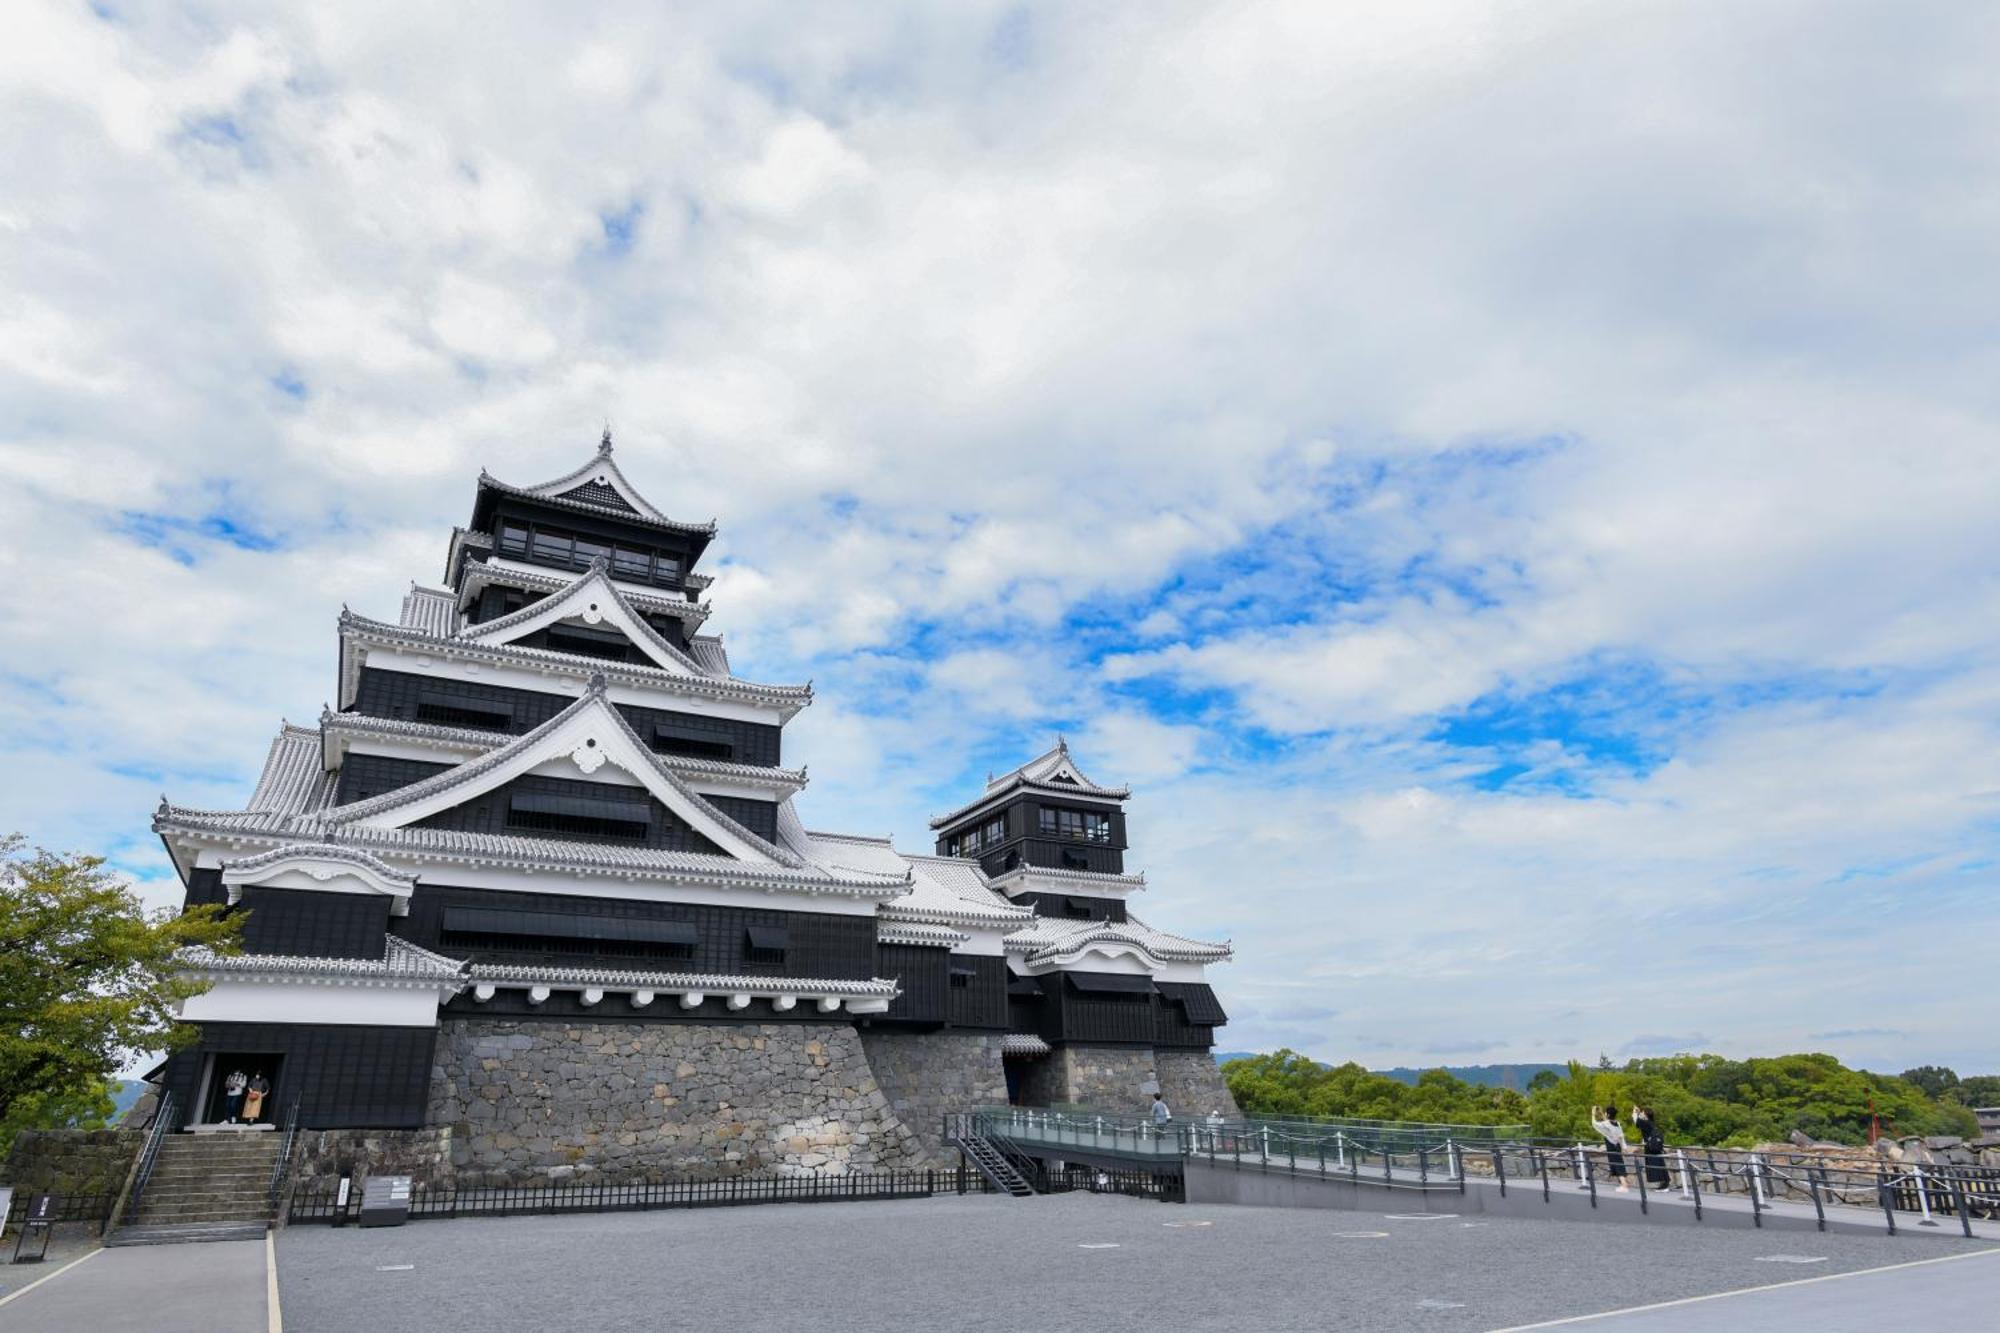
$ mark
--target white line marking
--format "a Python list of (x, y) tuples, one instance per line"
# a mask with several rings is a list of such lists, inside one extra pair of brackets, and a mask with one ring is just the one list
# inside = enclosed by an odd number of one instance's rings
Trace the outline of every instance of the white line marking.
[(1333, 1233), (1338, 1238), (1387, 1238), (1391, 1233), (1384, 1231), (1346, 1231)]
[(1454, 1309), (1465, 1308), (1465, 1303), (1435, 1299), (1425, 1299), (1417, 1302), (1417, 1308), (1424, 1309)]
[(1445, 1220), (1457, 1218), (1458, 1214), (1394, 1214), (1385, 1216), (1385, 1220)]
[(267, 1333), (282, 1333), (283, 1325), (280, 1303), (278, 1277), (275, 1253), (275, 1230), (266, 1229), (267, 1287)]
[(1179, 1221), (1163, 1223), (1164, 1228), (1206, 1228), (1214, 1226), (1213, 1221)]
[(1093, 1250), (1108, 1249), (1120, 1247), (1119, 1243), (1079, 1243), (1078, 1248)]
[(382, 1272), (390, 1272), (413, 1271), (416, 1265), (412, 1264), (401, 1264), (399, 1265), (385, 1265), (377, 1266), (375, 1271)]
[(1530, 1330), (1577, 1324), (1628, 1314), (1683, 1306), (1750, 1294), (1821, 1283), (1886, 1272), (1945, 1263), (2000, 1254), (2000, 1246), (1991, 1249), (1794, 1280), (1649, 1304), (1498, 1329), (1491, 1333), (1525, 1333)]
[(102, 1252), (101, 1248), (91, 1250), (57, 1269), (39, 1278), (18, 1290), (0, 1298), (0, 1307), (8, 1304), (43, 1284), (48, 1282)]
[(1752, 1261), (1768, 1263), (1799, 1264), (1811, 1264), (1827, 1262), (1827, 1256), (1818, 1256), (1787, 1254), (1758, 1256)]

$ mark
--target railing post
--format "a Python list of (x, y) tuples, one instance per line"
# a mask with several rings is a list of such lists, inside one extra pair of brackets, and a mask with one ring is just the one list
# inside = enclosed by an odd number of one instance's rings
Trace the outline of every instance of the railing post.
[(1815, 1173), (1815, 1168), (1807, 1167), (1807, 1183), (1815, 1209), (1817, 1221), (1817, 1229), (1823, 1233), (1827, 1226), (1819, 1178)]
[(1584, 1183), (1578, 1188), (1587, 1188), (1589, 1179), (1583, 1145), (1580, 1141), (1575, 1144), (1573, 1162), (1575, 1178)]
[(1921, 1216), (1919, 1226), (1934, 1227), (1938, 1224), (1933, 1217), (1928, 1196), (1927, 1182), (1921, 1164), (1917, 1164), (1912, 1167)]
[(1500, 1195), (1503, 1199), (1507, 1197), (1507, 1190), (1503, 1156), (1500, 1148), (1496, 1147), (1491, 1150), (1495, 1176), (1498, 1184)]
[(1692, 1173), (1684, 1149), (1676, 1149), (1676, 1155), (1680, 1171), (1681, 1183), (1681, 1194), (1684, 1199), (1691, 1198), (1690, 1183)]
[(1463, 1195), (1466, 1191), (1466, 1184), (1463, 1159), (1463, 1146), (1452, 1143), (1450, 1147), (1451, 1165), (1454, 1177), (1457, 1182), (1459, 1192)]
[(1346, 1165), (1345, 1140), (1344, 1131), (1336, 1131), (1337, 1165), (1344, 1168)]
[(1886, 1171), (1878, 1167), (1878, 1199), (1883, 1208), (1887, 1222), (1888, 1235), (1896, 1235), (1896, 1226), (1891, 1192)]
[(1760, 1154), (1750, 1153), (1749, 1171), (1753, 1195), (1758, 1204), (1766, 1204), (1769, 1200), (1764, 1190), (1763, 1171), (1763, 1163)]
[(1543, 1196), (1545, 1204), (1551, 1202), (1551, 1189), (1546, 1156), (1541, 1151), (1539, 1147), (1531, 1147), (1532, 1159), (1536, 1164), (1540, 1178)]
[(1963, 1172), (1949, 1172), (1948, 1177), (1951, 1184), (1954, 1205), (1966, 1238), (1973, 1238), (1970, 1213), (1963, 1185)]
[(1428, 1185), (1428, 1150), (1420, 1147), (1418, 1151), (1420, 1175), (1420, 1185)]

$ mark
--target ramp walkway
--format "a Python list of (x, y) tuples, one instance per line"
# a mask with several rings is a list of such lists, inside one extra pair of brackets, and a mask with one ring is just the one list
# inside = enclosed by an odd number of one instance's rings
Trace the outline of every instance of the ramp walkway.
[(1581, 1220), (1950, 1236), (2000, 1241), (2000, 1168), (1884, 1166), (1871, 1170), (1831, 1164), (1806, 1154), (1777, 1157), (1729, 1150), (1676, 1150), (1665, 1155), (1666, 1189), (1648, 1184), (1643, 1154), (1628, 1151), (1622, 1192), (1601, 1146), (1499, 1137), (1477, 1127), (1317, 1124), (1295, 1121), (1212, 1121), (1159, 1125), (1133, 1117), (1008, 1107), (964, 1113), (963, 1128), (1022, 1156), (1182, 1174), (1188, 1201), (1380, 1210), (1385, 1196), (1399, 1197), (1410, 1211), (1565, 1217)]

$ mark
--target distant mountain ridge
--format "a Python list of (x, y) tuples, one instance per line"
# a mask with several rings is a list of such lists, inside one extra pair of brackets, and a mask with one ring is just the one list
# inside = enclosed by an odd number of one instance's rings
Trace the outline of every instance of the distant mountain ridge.
[[(1511, 1088), (1524, 1093), (1535, 1074), (1546, 1071), (1563, 1077), (1568, 1071), (1567, 1064), (1534, 1063), (1462, 1066), (1398, 1067), (1369, 1071), (1413, 1086), (1429, 1068), (1438, 1068), (1464, 1082), (1480, 1086)], [(1219, 1065), (1233, 1060), (1251, 1058), (1262, 1053), (1246, 1051), (1217, 1051), (1214, 1056)], [(1322, 1067), (1333, 1067), (1326, 1062), (1320, 1061)]]

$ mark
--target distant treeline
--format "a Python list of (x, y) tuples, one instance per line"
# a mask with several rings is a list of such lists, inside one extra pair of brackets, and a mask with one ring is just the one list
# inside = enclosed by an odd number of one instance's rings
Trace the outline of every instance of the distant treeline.
[(1536, 1137), (1590, 1138), (1590, 1106), (1646, 1104), (1657, 1112), (1670, 1137), (1682, 1143), (1734, 1146), (1781, 1140), (1795, 1130), (1826, 1141), (1865, 1143), (1873, 1115), (1885, 1133), (1976, 1136), (1979, 1131), (1970, 1106), (2000, 1103), (2000, 1076), (1961, 1079), (1951, 1070), (1928, 1066), (1892, 1076), (1850, 1069), (1830, 1055), (1808, 1053), (1737, 1061), (1714, 1055), (1686, 1055), (1540, 1068), (1521, 1091), (1475, 1082), (1443, 1069), (1424, 1070), (1411, 1082), (1350, 1063), (1333, 1068), (1288, 1050), (1225, 1061), (1222, 1072), (1239, 1105), (1247, 1114), (1336, 1116), (1470, 1124), (1525, 1124)]

